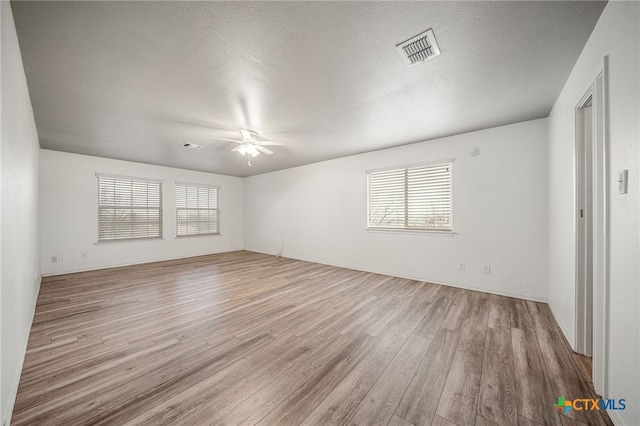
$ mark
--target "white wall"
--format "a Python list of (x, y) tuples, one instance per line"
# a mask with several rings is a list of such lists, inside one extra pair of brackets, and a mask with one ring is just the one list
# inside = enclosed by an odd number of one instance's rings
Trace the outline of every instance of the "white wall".
[(0, 226), (1, 244), (1, 279), (0, 284), (1, 320), (1, 388), (0, 417), (3, 423), (9, 421), (17, 389), (40, 281), (38, 197), (39, 145), (29, 94), (10, 5), (9, 1), (1, 1), (0, 5), (1, 25), (1, 184)]
[[(41, 150), (41, 237), (42, 273), (47, 275), (155, 261), (243, 249), (243, 180), (240, 178), (82, 155), (46, 150)], [(98, 201), (96, 173), (110, 174), (163, 180), (163, 240), (97, 244), (97, 211)], [(220, 225), (221, 235), (176, 238), (175, 181), (220, 185)], [(63, 256), (64, 262), (50, 263), (53, 255)], [(88, 255), (82, 259), (82, 252)]]
[[(627, 399), (627, 410), (613, 413), (622, 424), (637, 425), (640, 420), (640, 277), (639, 265), (640, 253), (639, 197), (638, 193), (640, 156), (639, 152), (640, 82), (639, 54), (640, 48), (640, 4), (636, 2), (609, 2), (606, 7), (555, 104), (549, 119), (549, 295), (551, 308), (566, 332), (568, 341), (573, 344), (575, 337), (575, 247), (574, 198), (575, 106), (588, 87), (605, 55), (609, 55), (609, 92), (611, 192), (610, 313), (609, 371), (610, 391), (605, 397)], [(617, 189), (617, 172), (624, 169), (629, 169), (629, 194), (619, 195)]]
[[(547, 301), (547, 224), (546, 220), (547, 198), (546, 166), (547, 154), (547, 121), (543, 119), (338, 159), (247, 178), (245, 182), (245, 249), (274, 254), (282, 248), (282, 256), (329, 264), (539, 300)], [(447, 237), (421, 233), (366, 231), (366, 170), (437, 160), (454, 157), (453, 176), (453, 219), (455, 236)], [(473, 147), (479, 149), (479, 156), (469, 157), (468, 150)], [(457, 261), (466, 262), (466, 271), (457, 271)], [(482, 274), (484, 263), (491, 264), (491, 274)]]

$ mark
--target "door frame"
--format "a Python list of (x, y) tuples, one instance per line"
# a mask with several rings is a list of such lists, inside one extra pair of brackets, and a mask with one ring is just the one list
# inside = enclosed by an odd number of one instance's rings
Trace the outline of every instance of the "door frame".
[[(580, 108), (584, 106), (589, 96), (592, 96), (593, 126), (592, 151), (593, 249), (593, 318), (587, 318), (586, 311), (579, 303), (585, 303), (583, 283), (578, 283), (578, 243), (579, 211), (577, 206), (578, 176), (578, 152), (574, 152), (575, 177), (574, 186), (576, 207), (575, 216), (575, 232), (576, 302), (575, 342), (574, 346), (578, 351), (585, 348), (587, 341), (585, 334), (587, 321), (592, 321), (592, 379), (595, 391), (603, 397), (607, 397), (608, 393), (609, 302), (610, 200), (609, 108), (608, 89), (608, 56), (605, 56), (591, 80), (589, 86), (576, 104), (576, 118)], [(576, 145), (579, 143), (578, 123), (576, 119)]]

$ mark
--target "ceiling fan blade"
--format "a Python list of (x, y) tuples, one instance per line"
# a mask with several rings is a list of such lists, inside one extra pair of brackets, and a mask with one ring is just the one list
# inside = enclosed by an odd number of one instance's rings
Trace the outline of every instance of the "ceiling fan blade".
[(244, 143), (243, 142), (239, 140), (237, 140), (225, 138), (210, 137), (210, 139), (215, 140), (225, 141), (232, 142), (240, 144)]
[(284, 145), (284, 142), (283, 141), (271, 140), (259, 140), (261, 141), (256, 141), (259, 145), (268, 146), (279, 146)]
[(257, 150), (268, 155), (274, 154), (272, 153), (274, 152), (260, 145), (254, 145)]
[(238, 146), (234, 148), (233, 148), (229, 151), (238, 151), (245, 145), (241, 145), (239, 146)]
[(240, 132), (243, 140), (251, 140), (252, 138), (251, 132), (248, 130), (240, 129)]

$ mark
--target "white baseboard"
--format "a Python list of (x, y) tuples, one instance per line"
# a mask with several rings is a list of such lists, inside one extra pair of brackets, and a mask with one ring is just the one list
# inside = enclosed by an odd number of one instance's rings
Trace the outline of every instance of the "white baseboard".
[[(501, 291), (492, 290), (480, 287), (468, 286), (434, 280), (426, 279), (423, 277), (418, 277), (406, 275), (391, 273), (379, 270), (356, 268), (352, 266), (342, 264), (322, 262), (315, 260), (289, 256), (280, 256), (282, 257), (297, 260), (337, 267), (389, 276), (413, 280), (421, 282), (426, 282), (441, 285), (475, 291), (503, 296), (538, 302), (544, 303), (548, 303), (549, 300), (521, 294)], [(254, 250), (244, 249), (247, 251), (275, 256), (273, 253), (262, 252)]]
[(128, 266), (139, 265), (175, 260), (212, 255), (245, 250), (240, 248), (226, 251), (212, 252), (182, 256), (177, 257), (161, 258), (160, 259), (131, 262), (120, 263), (109, 265), (96, 266), (83, 268), (74, 268), (62, 271), (50, 272), (44, 272), (41, 277), (50, 277), (71, 274), (117, 268)]
[(6, 413), (3, 413), (2, 426), (7, 426), (11, 424), (11, 419), (20, 381), (21, 374), (23, 366), (32, 325), (35, 314), (35, 310), (39, 294), (42, 281), (42, 275), (40, 277), (35, 294), (35, 299), (31, 309), (32, 309), (30, 316), (30, 321), (25, 334), (21, 351), (20, 361), (14, 374), (14, 378), (9, 393), (9, 402)]
[(624, 426), (624, 423), (619, 414), (619, 412), (610, 410), (607, 410), (607, 413), (615, 426)]
[(576, 352), (575, 341), (573, 334), (569, 332), (569, 330), (565, 324), (561, 319), (561, 318), (556, 312), (552, 304), (549, 305), (550, 310), (556, 322), (564, 335), (565, 339), (569, 344), (569, 345), (574, 352)]

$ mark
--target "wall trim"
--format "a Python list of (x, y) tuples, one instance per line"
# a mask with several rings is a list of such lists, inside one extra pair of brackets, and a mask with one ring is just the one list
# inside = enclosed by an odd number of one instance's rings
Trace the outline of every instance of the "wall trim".
[[(379, 270), (358, 268), (342, 264), (323, 262), (304, 258), (287, 256), (281, 256), (271, 253), (254, 250), (244, 249), (233, 250), (207, 253), (196, 255), (154, 260), (150, 261), (128, 263), (95, 268), (87, 268), (62, 272), (43, 274), (42, 277), (49, 277), (70, 274), (103, 270), (121, 267), (175, 260), (240, 251), (245, 251), (286, 258), (348, 269), (413, 280), (421, 282), (425, 282), (457, 288), (515, 298), (548, 304), (548, 299), (533, 297), (517, 293), (497, 291), (492, 291), (484, 288), (426, 279), (414, 276), (407, 275), (393, 274)], [(562, 330), (566, 334), (565, 328), (561, 325)]]
[(14, 380), (11, 386), (9, 394), (9, 399), (6, 412), (2, 421), (2, 426), (10, 425), (19, 385), (21, 374), (23, 367), (28, 343), (35, 314), (36, 307), (42, 281), (42, 275), (40, 275), (40, 279), (38, 281), (34, 302), (32, 306), (29, 324), (26, 331), (26, 335), (24, 337), (23, 344), (21, 350), (20, 362), (18, 364), (14, 376)]
[(620, 415), (618, 411), (606, 410), (608, 411), (606, 411), (615, 426), (621, 426), (626, 425), (620, 416)]
[(568, 328), (561, 319), (561, 317), (556, 312), (556, 310), (552, 304), (548, 303), (551, 312), (556, 322), (560, 328), (563, 334), (565, 339), (569, 345), (572, 351), (576, 352), (575, 349), (575, 340), (572, 335), (568, 332)]
[(538, 298), (516, 293), (497, 291), (493, 291), (483, 288), (463, 285), (433, 280), (425, 279), (418, 277), (407, 275), (394, 274), (378, 270), (358, 268), (351, 266), (335, 263), (323, 262), (299, 257), (285, 256), (279, 256), (272, 253), (257, 251), (258, 250), (243, 249), (246, 251), (290, 259), (303, 261), (353, 270), (358, 271), (372, 273), (394, 277), (441, 285), (468, 290), (475, 291), (502, 296), (515, 298), (548, 304), (548, 299)]
[(240, 248), (239, 249), (223, 251), (211, 252), (199, 254), (184, 256), (167, 258), (157, 259), (145, 261), (124, 263), (120, 264), (96, 267), (91, 268), (91, 267), (86, 268), (74, 269), (67, 271), (63, 271), (51, 273), (46, 273), (42, 274), (43, 278), (86, 272), (90, 272), (103, 270), (124, 267), (128, 266), (139, 265), (162, 262), (183, 259), (226, 253), (230, 253), (240, 251), (244, 251), (244, 249)]

